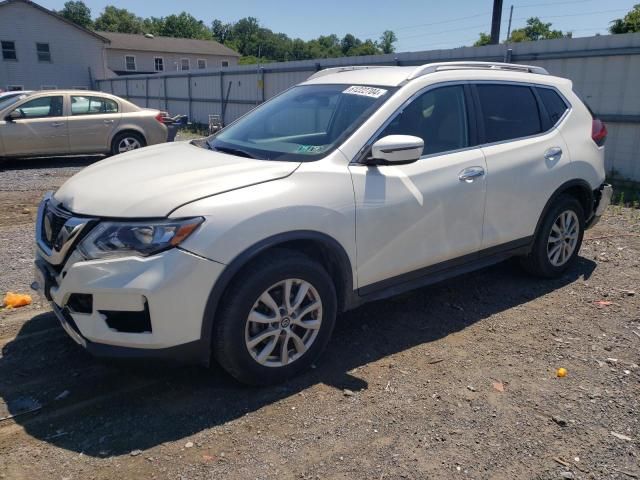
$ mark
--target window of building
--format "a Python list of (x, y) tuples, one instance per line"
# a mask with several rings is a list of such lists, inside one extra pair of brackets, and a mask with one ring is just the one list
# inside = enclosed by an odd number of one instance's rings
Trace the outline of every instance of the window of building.
[(30, 118), (55, 117), (62, 116), (63, 112), (63, 96), (49, 96), (47, 97), (40, 97), (22, 104), (17, 110), (21, 113), (21, 118)]
[(206, 69), (206, 60), (204, 59), (198, 59), (197, 61), (198, 69)]
[(188, 58), (185, 58), (181, 59), (181, 69), (182, 71), (186, 71), (190, 69), (190, 62)]
[(135, 56), (132, 56), (128, 55), (126, 56), (125, 57), (125, 67), (127, 71), (135, 71), (136, 69), (136, 60)]
[(36, 43), (37, 51), (37, 57), (39, 62), (51, 62), (51, 57), (50, 48), (48, 43)]
[(22, 85), (8, 85), (7, 87), (7, 91), (20, 91), (24, 90), (24, 86)]
[(554, 89), (537, 87), (537, 91), (550, 119), (550, 125), (547, 127), (550, 128), (556, 124), (564, 114), (568, 108), (565, 102)]
[(227, 61), (222, 61), (221, 64), (222, 67), (227, 67), (229, 66), (229, 62)]
[(542, 129), (540, 116), (536, 99), (530, 87), (526, 86), (495, 84), (478, 84), (477, 89), (481, 105), (485, 134), (485, 142), (489, 143), (524, 137), (540, 133)]
[(4, 60), (17, 60), (17, 56), (16, 49), (14, 41), (1, 41), (2, 55)]
[(113, 100), (101, 97), (80, 96), (76, 95), (71, 97), (71, 109), (72, 115), (102, 114), (111, 113), (118, 113), (118, 104)]
[(379, 138), (389, 135), (409, 135), (419, 137), (424, 140), (424, 146), (423, 155), (427, 155), (456, 150), (469, 146), (468, 122), (465, 101), (464, 88), (460, 85), (451, 86), (432, 89), (419, 96), (391, 121)]
[(155, 57), (154, 62), (154, 68), (156, 72), (160, 72), (164, 71), (164, 62), (163, 57)]

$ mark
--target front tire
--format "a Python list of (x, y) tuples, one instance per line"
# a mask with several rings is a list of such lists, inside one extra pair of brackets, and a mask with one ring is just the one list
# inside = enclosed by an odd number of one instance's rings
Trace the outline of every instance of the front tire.
[(214, 329), (212, 347), (215, 358), (226, 371), (241, 382), (253, 385), (265, 385), (281, 383), (311, 366), (324, 350), (333, 330), (337, 311), (337, 302), (334, 284), (325, 269), (318, 263), (295, 251), (277, 250), (257, 260), (241, 271), (227, 289)]
[(549, 278), (557, 278), (575, 263), (582, 243), (585, 223), (583, 207), (577, 199), (568, 195), (561, 195), (556, 201), (546, 215), (536, 237), (530, 254), (520, 260), (525, 271), (537, 276)]

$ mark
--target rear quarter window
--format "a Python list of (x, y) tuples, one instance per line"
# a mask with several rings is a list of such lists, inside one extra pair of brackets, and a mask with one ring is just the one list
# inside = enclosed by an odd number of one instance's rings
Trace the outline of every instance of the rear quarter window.
[(521, 85), (493, 84), (476, 84), (481, 108), (481, 115), (484, 123), (485, 143), (490, 143), (530, 136), (542, 132), (542, 126), (537, 101), (533, 92), (529, 86)]
[(538, 87), (537, 90), (539, 96), (549, 116), (551, 127), (557, 124), (564, 114), (568, 109), (567, 105), (560, 95), (555, 90), (548, 88)]

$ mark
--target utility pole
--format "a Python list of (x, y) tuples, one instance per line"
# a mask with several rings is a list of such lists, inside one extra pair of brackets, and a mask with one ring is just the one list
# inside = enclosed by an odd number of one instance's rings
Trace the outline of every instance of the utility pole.
[(506, 63), (510, 63), (511, 61), (512, 50), (509, 46), (509, 40), (511, 32), (512, 21), (513, 11), (513, 5), (511, 5), (510, 10), (507, 35), (505, 42), (506, 48), (504, 58), (504, 62)]
[(491, 30), (491, 39), (490, 44), (498, 44), (499, 42), (501, 21), (502, 14), (502, 10), (503, 0), (494, 0), (493, 5), (493, 10)]

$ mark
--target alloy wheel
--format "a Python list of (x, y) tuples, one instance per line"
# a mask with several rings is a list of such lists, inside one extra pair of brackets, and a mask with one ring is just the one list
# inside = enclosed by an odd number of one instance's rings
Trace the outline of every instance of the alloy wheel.
[(122, 153), (141, 148), (141, 144), (139, 140), (133, 137), (123, 137), (118, 144), (118, 153)]
[(267, 367), (281, 367), (291, 364), (307, 352), (318, 336), (322, 322), (322, 301), (316, 289), (309, 282), (299, 279), (286, 279), (273, 285), (261, 294), (254, 304), (246, 321), (245, 334), (245, 344), (253, 359), (260, 364)]
[(580, 225), (577, 214), (572, 210), (564, 210), (556, 219), (552, 226), (547, 243), (547, 255), (550, 262), (553, 266), (558, 267), (562, 266), (572, 257), (577, 245), (580, 232)]

